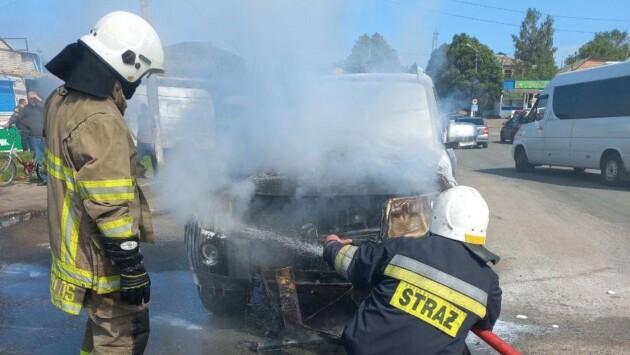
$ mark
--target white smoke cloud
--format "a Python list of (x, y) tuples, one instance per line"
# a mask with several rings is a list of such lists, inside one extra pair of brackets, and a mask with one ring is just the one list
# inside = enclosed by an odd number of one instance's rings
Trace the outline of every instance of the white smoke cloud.
[[(426, 95), (421, 86), (380, 80), (362, 84), (333, 75), (330, 64), (336, 60), (338, 51), (339, 5), (334, 1), (301, 2), (283, 1), (262, 2), (244, 1), (230, 4), (230, 13), (240, 13), (222, 33), (231, 38), (239, 38), (234, 43), (247, 63), (249, 71), (234, 80), (240, 86), (229, 96), (213, 93), (215, 116), (192, 110), (187, 115), (207, 115), (217, 129), (209, 135), (214, 137), (209, 151), (194, 148), (190, 145), (166, 157), (166, 168), (161, 177), (161, 201), (183, 219), (190, 217), (194, 211), (207, 210), (208, 205), (215, 205), (226, 195), (232, 195), (235, 211), (244, 211), (255, 189), (249, 177), (261, 171), (273, 171), (297, 182), (297, 194), (332, 193), (342, 191), (355, 193), (384, 192), (426, 192), (435, 190), (434, 180), (440, 147), (433, 127), (427, 127), (419, 117), (431, 115), (423, 101)], [(219, 216), (224, 224), (232, 225), (227, 216)], [(208, 214), (217, 219), (217, 210)], [(192, 131), (198, 130), (195, 126), (187, 127)]]

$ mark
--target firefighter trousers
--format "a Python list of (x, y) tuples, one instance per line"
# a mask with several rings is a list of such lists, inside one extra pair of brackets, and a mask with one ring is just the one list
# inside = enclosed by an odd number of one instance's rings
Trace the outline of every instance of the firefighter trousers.
[(81, 355), (90, 354), (123, 354), (127, 355), (143, 354), (147, 345), (149, 334), (149, 313), (148, 304), (137, 306), (128, 304), (120, 300), (120, 292), (100, 295), (88, 289), (83, 302), (88, 317), (81, 351)]

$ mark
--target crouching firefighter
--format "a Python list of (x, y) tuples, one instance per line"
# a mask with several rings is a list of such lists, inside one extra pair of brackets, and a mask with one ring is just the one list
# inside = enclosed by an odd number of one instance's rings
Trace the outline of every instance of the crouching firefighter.
[(128, 12), (112, 12), (103, 17), (89, 33), (64, 49), (46, 65), (47, 70), (65, 82), (48, 97), (45, 107), (46, 163), (49, 176), (48, 197), (49, 236), (52, 255), (50, 295), (53, 305), (70, 314), (77, 316), (84, 307), (88, 318), (81, 354), (140, 354), (144, 352), (149, 337), (149, 322), (150, 278), (142, 262), (139, 242), (153, 242), (153, 231), (148, 203), (136, 180), (136, 152), (132, 138), (123, 118), (127, 99), (131, 98), (145, 74), (163, 71), (163, 50), (160, 40), (152, 27), (142, 18)]
[(488, 205), (476, 189), (465, 186), (458, 186), (442, 192), (433, 204), (429, 235), (419, 238), (391, 238), (376, 246), (365, 245), (357, 246), (351, 245), (351, 240), (342, 240), (335, 235), (329, 236), (325, 245), (324, 258), (328, 264), (354, 285), (373, 287), (371, 292), (345, 327), (342, 338), (345, 349), (350, 354), (467, 354), (465, 338), (472, 327), (491, 330), (500, 313), (501, 297), (498, 275), (488, 266), (487, 262), (496, 263), (500, 258), (484, 248), (489, 218)]

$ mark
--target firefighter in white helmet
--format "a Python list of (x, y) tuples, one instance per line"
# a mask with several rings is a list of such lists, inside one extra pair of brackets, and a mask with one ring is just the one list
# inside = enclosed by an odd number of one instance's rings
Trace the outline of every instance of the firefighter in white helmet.
[(488, 206), (477, 190), (466, 186), (457, 186), (443, 192), (434, 200), (429, 234), (420, 238), (402, 237), (388, 239), (376, 246), (367, 245), (353, 246), (351, 240), (343, 240), (335, 235), (328, 236), (324, 251), (324, 259), (339, 273), (355, 285), (372, 287), (371, 293), (360, 305), (354, 316), (346, 325), (342, 338), (346, 351), (350, 354), (467, 354), (465, 340), (470, 328), (492, 329), (499, 315), (501, 306), (501, 291), (497, 274), (489, 267), (488, 263), (496, 263), (500, 258), (484, 248), (489, 218)]
[(49, 236), (52, 254), (51, 283), (50, 291), (52, 304), (71, 315), (78, 315), (83, 307), (88, 317), (81, 353), (116, 354), (139, 354), (144, 352), (149, 337), (149, 322), (150, 278), (142, 262), (139, 242), (154, 242), (150, 211), (145, 196), (136, 181), (136, 151), (133, 140), (123, 118), (127, 99), (131, 98), (144, 76), (163, 72), (163, 50), (159, 37), (149, 23), (138, 16), (127, 12), (113, 12), (104, 16), (87, 34), (65, 48), (46, 65), (47, 70), (65, 82), (48, 97), (45, 107), (46, 163), (49, 176), (48, 193)]

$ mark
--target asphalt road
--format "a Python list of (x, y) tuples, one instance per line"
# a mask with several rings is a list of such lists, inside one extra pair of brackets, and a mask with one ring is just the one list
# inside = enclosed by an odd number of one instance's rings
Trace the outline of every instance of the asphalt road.
[[(492, 137), (489, 149), (458, 150), (460, 183), (477, 187), (487, 199), (491, 213), (488, 247), (503, 257), (497, 268), (504, 292), (503, 311), (495, 332), (526, 354), (611, 354), (630, 353), (630, 275), (627, 257), (630, 247), (630, 187), (610, 188), (599, 185), (596, 171), (577, 174), (568, 169), (539, 168), (532, 174), (515, 173), (510, 155), (510, 144), (499, 144), (498, 136)], [(0, 354), (69, 354), (78, 352), (86, 317), (69, 317), (52, 307), (48, 299), (49, 264), (50, 260), (45, 219), (38, 218), (0, 230)], [(236, 318), (212, 316), (204, 310), (198, 298), (185, 258), (181, 225), (166, 215), (155, 216), (158, 244), (144, 246), (146, 264), (152, 276), (151, 334), (147, 354), (246, 354), (251, 352), (237, 347), (240, 341), (260, 341), (261, 329)], [(331, 354), (344, 352), (337, 346), (327, 345), (289, 353)], [(475, 353), (488, 354), (493, 353), (473, 336), (468, 341)]]
[[(489, 248), (503, 257), (496, 269), (500, 276), (504, 293), (502, 317), (496, 331), (524, 352), (538, 354), (613, 354), (630, 353), (630, 268), (628, 264), (630, 249), (630, 187), (609, 188), (599, 184), (599, 171), (587, 170), (583, 175), (566, 168), (537, 167), (535, 173), (517, 173), (511, 155), (511, 145), (498, 143), (498, 135), (493, 135), (488, 149), (458, 150), (459, 166), (459, 184), (475, 186), (487, 200), (491, 214), (488, 236)], [(528, 319), (517, 318), (520, 314)]]

